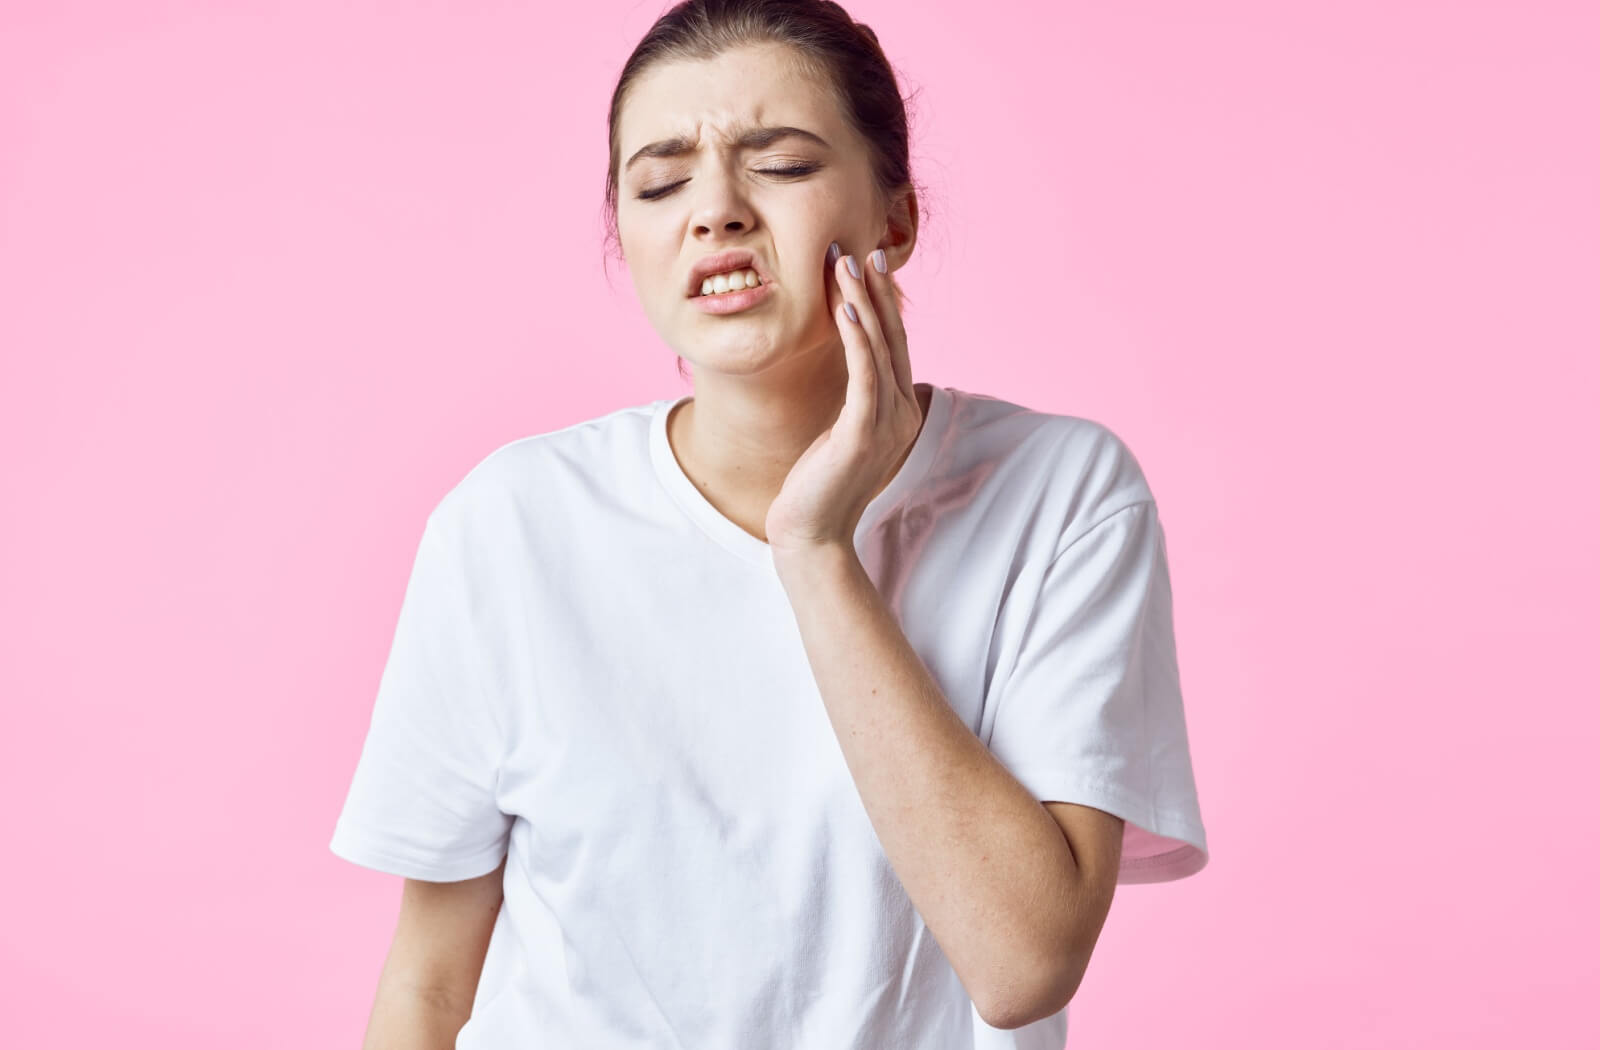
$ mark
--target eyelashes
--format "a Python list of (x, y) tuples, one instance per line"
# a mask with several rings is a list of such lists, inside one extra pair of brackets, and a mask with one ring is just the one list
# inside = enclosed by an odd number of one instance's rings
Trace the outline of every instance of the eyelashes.
[[(759, 172), (789, 178), (798, 177), (815, 172), (821, 166), (813, 164), (804, 164), (778, 168), (755, 169)], [(666, 186), (643, 191), (636, 195), (637, 199), (646, 201), (658, 199), (669, 194), (688, 180), (681, 180)]]

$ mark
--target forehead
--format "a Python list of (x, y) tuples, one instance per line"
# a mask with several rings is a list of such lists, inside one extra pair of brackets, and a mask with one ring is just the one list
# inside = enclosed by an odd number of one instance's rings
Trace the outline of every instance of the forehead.
[(701, 136), (712, 142), (733, 138), (741, 129), (757, 125), (797, 125), (817, 132), (833, 143), (840, 138), (841, 121), (837, 106), (826, 85), (809, 75), (786, 48), (776, 45), (759, 45), (731, 50), (705, 60), (662, 62), (649, 69), (633, 84), (619, 119), (619, 142), (623, 158), (645, 143), (676, 135)]

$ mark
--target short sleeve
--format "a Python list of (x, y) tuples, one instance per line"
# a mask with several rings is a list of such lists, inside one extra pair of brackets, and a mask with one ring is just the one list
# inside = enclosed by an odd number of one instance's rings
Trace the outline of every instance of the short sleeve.
[(449, 526), (454, 520), (436, 509), (424, 526), (373, 708), (370, 725), (329, 847), (335, 855), (356, 864), (390, 874), (430, 881), (458, 881), (492, 872), (505, 856), (512, 818), (498, 807), (496, 791), (500, 760), (505, 751), (502, 723), (484, 679), (488, 656), (483, 625), (485, 603), (467, 575), (459, 531)]
[(1044, 573), (1009, 671), (995, 684), (990, 697), (996, 707), (988, 746), (1000, 761), (1040, 801), (1067, 801), (1100, 809), (1125, 819), (1119, 883), (1168, 882), (1200, 871), (1209, 856), (1197, 798), (1176, 657), (1171, 586), (1163, 532), (1154, 501), (1146, 499), (1109, 514), (1056, 552)]

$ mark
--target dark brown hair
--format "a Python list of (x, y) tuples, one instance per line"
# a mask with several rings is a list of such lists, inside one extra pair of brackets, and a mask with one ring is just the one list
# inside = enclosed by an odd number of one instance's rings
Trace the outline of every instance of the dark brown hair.
[[(619, 120), (630, 89), (645, 71), (660, 61), (708, 60), (732, 48), (769, 43), (790, 47), (801, 68), (831, 89), (841, 112), (870, 147), (875, 186), (884, 204), (907, 185), (919, 190), (919, 222), (924, 217), (922, 192), (911, 176), (907, 111), (895, 73), (871, 27), (856, 21), (833, 0), (684, 0), (668, 10), (652, 26), (626, 61), (612, 96), (608, 120), (610, 153), (604, 202), (607, 243), (621, 250), (617, 224), (617, 200), (620, 157)], [(891, 274), (891, 282), (898, 302), (906, 298)], [(686, 379), (680, 357), (677, 371)]]

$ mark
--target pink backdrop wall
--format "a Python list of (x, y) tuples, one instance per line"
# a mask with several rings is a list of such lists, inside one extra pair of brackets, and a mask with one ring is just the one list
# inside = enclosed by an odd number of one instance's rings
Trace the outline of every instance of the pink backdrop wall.
[[(1193, 880), (1121, 889), (1073, 1012), (1071, 1046), (1593, 1047), (1595, 810), (1596, 365), (1600, 235), (1597, 24), (1593, 5), (1540, 3), (919, 4), (854, 1), (916, 91), (914, 159), (930, 189), (920, 252), (903, 275), (916, 377), (1107, 422), (1141, 456), (1167, 526), (1189, 726), (1214, 862)], [(36, 3), (0, 14), (0, 547), (5, 1037), (9, 1046), (356, 1047), (364, 1028), (402, 882), (339, 861), (326, 846), (361, 743), (420, 525), (443, 489), (499, 443), (685, 389), (619, 266), (603, 269), (599, 221), (608, 92), (626, 54), (664, 4)]]

